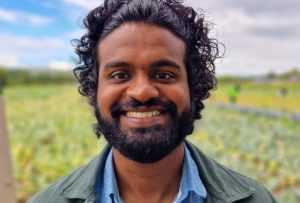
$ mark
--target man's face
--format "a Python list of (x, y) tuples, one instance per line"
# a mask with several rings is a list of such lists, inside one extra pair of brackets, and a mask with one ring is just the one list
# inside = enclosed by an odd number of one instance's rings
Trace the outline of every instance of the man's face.
[[(131, 159), (141, 162), (153, 162), (159, 160), (169, 153), (182, 142), (185, 136), (190, 133), (193, 123), (193, 113), (190, 112), (190, 97), (186, 69), (184, 61), (185, 53), (185, 45), (182, 40), (166, 29), (157, 26), (140, 23), (125, 23), (116, 29), (102, 40), (98, 46), (99, 75), (98, 86), (97, 99), (99, 115), (98, 121), (102, 129), (101, 130), (107, 140), (124, 155)], [(185, 129), (188, 125), (189, 129)]]

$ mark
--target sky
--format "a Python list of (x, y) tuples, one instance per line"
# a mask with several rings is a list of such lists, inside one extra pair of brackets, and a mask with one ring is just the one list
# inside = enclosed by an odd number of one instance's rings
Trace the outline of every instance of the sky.
[[(206, 16), (206, 19), (214, 24), (210, 36), (217, 39), (226, 46), (225, 56), (216, 62), (216, 73), (222, 75), (256, 75), (271, 72), (283, 72), (296, 67), (300, 68), (300, 0), (294, 0), (225, 0), (186, 0), (186, 4), (195, 8)], [(90, 10), (102, 3), (102, 0), (4, 0), (0, 0), (0, 65), (9, 68), (17, 67), (34, 68), (70, 69), (75, 66), (73, 61), (77, 58), (74, 52), (74, 48), (71, 44), (71, 39), (78, 39), (85, 31), (82, 21)]]

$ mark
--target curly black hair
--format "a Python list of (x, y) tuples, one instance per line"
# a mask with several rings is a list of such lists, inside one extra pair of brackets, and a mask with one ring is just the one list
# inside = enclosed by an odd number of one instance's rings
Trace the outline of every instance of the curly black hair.
[(94, 107), (97, 115), (97, 97), (98, 73), (97, 46), (102, 39), (122, 24), (129, 22), (141, 22), (159, 26), (169, 30), (185, 42), (186, 48), (185, 64), (187, 69), (188, 80), (191, 98), (191, 108), (194, 113), (194, 119), (201, 119), (200, 111), (204, 108), (203, 100), (210, 96), (209, 91), (213, 89), (216, 85), (215, 68), (215, 59), (220, 57), (218, 41), (208, 36), (212, 24), (204, 20), (204, 14), (199, 14), (192, 8), (183, 5), (183, 1), (179, 0), (105, 0), (103, 4), (91, 11), (84, 20), (84, 24), (87, 29), (87, 33), (82, 36), (80, 40), (76, 40), (76, 52), (80, 59), (79, 65), (73, 70), (80, 84), (79, 89), (79, 93), (89, 98), (89, 103)]

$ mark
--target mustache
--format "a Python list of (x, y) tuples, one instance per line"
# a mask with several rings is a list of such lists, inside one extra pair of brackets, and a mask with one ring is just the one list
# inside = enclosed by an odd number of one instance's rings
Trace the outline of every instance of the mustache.
[(156, 107), (158, 106), (163, 107), (164, 111), (171, 114), (171, 116), (177, 117), (177, 107), (175, 103), (171, 101), (167, 100), (162, 100), (154, 98), (153, 98), (144, 102), (134, 99), (129, 100), (128, 102), (122, 103), (116, 102), (118, 103), (113, 104), (111, 111), (112, 113), (112, 117), (115, 119), (119, 117), (121, 113), (121, 109), (128, 108), (133, 109), (139, 107)]

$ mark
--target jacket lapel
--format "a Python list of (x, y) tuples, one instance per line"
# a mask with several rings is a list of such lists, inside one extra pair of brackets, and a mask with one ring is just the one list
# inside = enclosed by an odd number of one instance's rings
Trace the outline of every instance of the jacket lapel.
[(243, 176), (232, 171), (221, 165), (213, 160), (209, 158), (202, 152), (193, 145), (190, 142), (186, 141), (187, 147), (188, 147), (193, 158), (198, 168), (201, 179), (208, 193), (206, 200), (206, 203), (215, 202), (219, 199), (219, 202), (233, 202), (248, 197), (254, 193), (255, 189), (249, 185), (248, 180)]
[(80, 168), (73, 172), (73, 174), (65, 179), (63, 181), (59, 190), (59, 194), (69, 199), (81, 199), (87, 201), (95, 200), (96, 192), (96, 186), (98, 174), (101, 173), (104, 167), (106, 159), (111, 147), (110, 146), (106, 146), (103, 150), (100, 155), (96, 156), (90, 163), (85, 166)]

